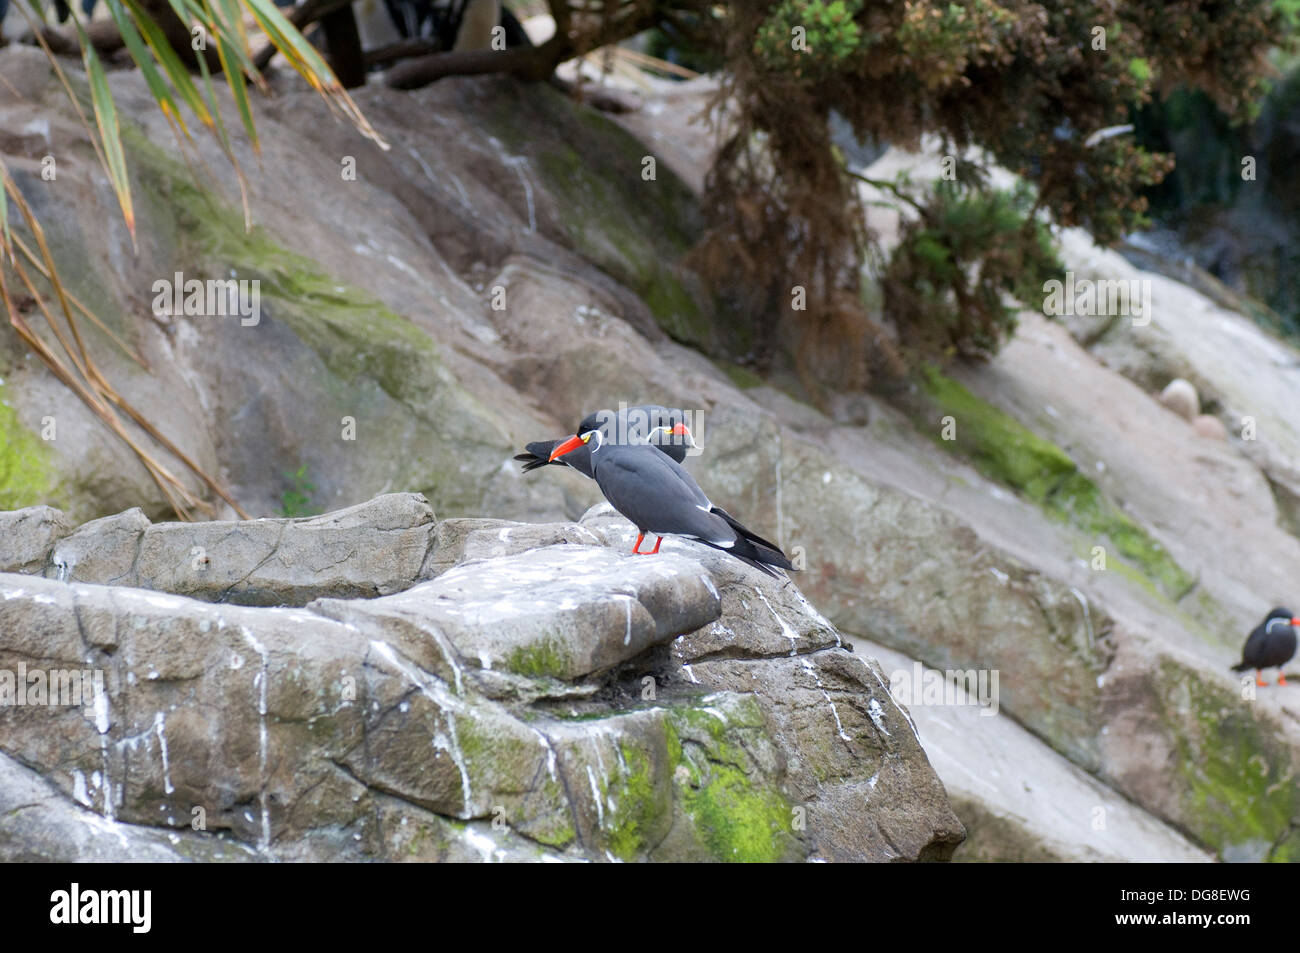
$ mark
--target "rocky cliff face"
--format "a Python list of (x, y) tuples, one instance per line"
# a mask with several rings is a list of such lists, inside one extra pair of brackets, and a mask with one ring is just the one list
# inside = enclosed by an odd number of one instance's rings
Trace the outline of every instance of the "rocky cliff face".
[[(424, 497), (400, 493), (314, 519), (195, 524), (151, 523), (137, 510), (77, 527), (47, 507), (0, 515), (0, 672), (24, 673), (25, 704), (0, 698), (0, 858), (135, 860), (918, 860), (946, 859), (964, 835), (905, 711), (893, 702), (878, 663), (856, 653), (796, 589), (704, 547), (668, 542), (656, 557), (629, 556), (632, 526), (602, 506), (575, 523), (533, 524), (481, 519), (437, 520)], [(103, 689), (75, 704), (35, 693), (34, 673), (99, 672)], [(53, 673), (46, 684), (57, 694), (67, 677)]]
[[(284, 645), (309, 618), (361, 683), (385, 673), (379, 703), (418, 686), (380, 655), (350, 657), (360, 630), (457, 633), (456, 618), (410, 595), (460, 564), (570, 554), (601, 541), (594, 484), (562, 471), (524, 477), (509, 457), (527, 440), (560, 435), (594, 407), (656, 401), (702, 411), (705, 452), (687, 465), (718, 503), (802, 558), (798, 584), (844, 639), (892, 659), (885, 676), (913, 666), (951, 682), (963, 672), (998, 673), (997, 717), (971, 713), (950, 698), (908, 703), (970, 837), (954, 856), (1083, 859), (1293, 859), (1300, 848), (1300, 704), (1294, 690), (1256, 692), (1226, 670), (1269, 605), (1300, 602), (1300, 355), (1248, 319), (1159, 275), (1141, 272), (1076, 231), (1061, 234), (1065, 262), (1082, 278), (1149, 282), (1150, 323), (1022, 315), (1018, 336), (985, 366), (959, 367), (888, 404), (867, 395), (816, 408), (800, 401), (797, 381), (704, 358), (700, 346), (729, 341), (679, 263), (698, 226), (693, 189), (700, 188), (713, 141), (690, 121), (713, 92), (705, 82), (649, 90), (631, 133), (550, 90), (491, 79), (449, 80), (412, 94), (373, 88), (357, 91), (360, 106), (394, 145), (387, 153), (326, 118), (313, 94), (281, 84), (276, 99), (256, 105), (262, 144), (259, 172), (249, 178), (255, 229), (246, 236), (233, 180), (195, 184), (172, 152), (170, 133), (136, 75), (113, 73), (137, 183), (140, 252), (127, 238), (83, 131), (35, 51), (0, 50), (0, 144), (74, 291), (142, 355), (147, 373), (87, 328), (105, 372), (173, 441), (229, 484), (256, 516), (288, 512), (289, 473), (309, 480), (311, 508), (338, 511), (393, 491), (420, 491), (441, 519), (369, 515), (364, 527), (345, 511), (306, 521), (179, 527), (131, 454), (0, 327), (0, 508), (20, 512), (3, 537), (7, 570), (52, 575), (24, 578), (26, 607), (173, 592), (212, 631), (217, 611), (242, 622), (269, 654), (268, 666), (288, 664)], [(806, 737), (778, 697), (744, 760), (683, 745), (704, 760), (682, 766), (691, 791), (706, 764), (732, 765), (793, 808), (814, 791), (858, 856), (917, 856), (944, 840), (929, 798), (898, 787), (880, 795), (887, 779), (860, 738), (906, 743), (867, 669), (801, 607), (758, 587), (786, 624), (799, 633), (799, 653), (755, 594), (702, 557), (724, 613), (717, 621), (669, 620), (646, 589), (616, 600), (608, 587), (573, 640), (536, 644), (537, 677), (559, 695), (492, 695), (505, 685), (500, 643), (463, 633), (465, 688), (511, 717), (574, 708), (582, 698), (639, 712), (612, 721), (667, 758), (686, 730), (666, 714), (644, 714), (639, 682), (680, 665), (690, 691), (737, 691), (748, 681), (796, 686), (818, 728)], [(262, 316), (256, 327), (233, 320), (150, 313), (152, 282), (175, 273), (262, 281)], [(212, 800), (254, 849), (262, 830), (260, 731), (248, 725), (236, 757), (241, 779)], [(322, 778), (343, 742), (310, 752), (309, 716), (272, 694), (267, 736), (314, 759)], [(315, 791), (348, 790), (370, 805), (412, 794), (393, 761), (359, 779), (350, 760)], [(1228, 441), (1204, 439), (1156, 397), (1169, 378), (1183, 376), (1198, 387)], [(55, 808), (60, 761), (11, 764), (21, 801)], [(506, 819), (521, 817), (519, 780), (471, 781), (469, 798), (451, 774), (450, 818), (499, 782)], [(869, 176), (938, 174), (938, 159), (890, 149)], [(83, 739), (97, 752), (139, 736), (171, 700), (143, 699), (126, 734)], [(253, 706), (252, 667), (262, 658), (235, 629), (227, 650), (244, 660), (229, 691)], [(440, 655), (418, 656), (396, 638), (369, 635), (423, 677), (446, 679)], [(805, 836), (793, 853), (831, 857), (835, 838)], [(275, 842), (282, 823), (270, 795), (291, 797), (293, 778), (267, 794)], [(892, 213), (873, 205), (871, 225), (887, 237)], [(57, 184), (39, 179), (46, 154), (58, 157)], [(875, 733), (869, 689), (891, 734)], [(77, 763), (97, 811), (94, 769)], [(783, 737), (827, 748), (796, 756)], [(609, 583), (614, 570), (594, 563), (583, 571)], [(643, 158), (659, 159), (656, 180), (642, 179)], [(40, 438), (45, 417), (57, 419), (57, 440)], [(958, 440), (940, 438), (944, 417), (955, 420)], [(368, 731), (364, 719), (327, 730)]]

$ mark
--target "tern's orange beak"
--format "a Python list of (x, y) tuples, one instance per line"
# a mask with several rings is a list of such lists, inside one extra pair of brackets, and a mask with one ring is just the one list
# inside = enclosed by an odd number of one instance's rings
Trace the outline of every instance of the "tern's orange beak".
[(1290, 623), (1292, 626), (1300, 628), (1300, 617), (1292, 618)]
[(585, 445), (588, 439), (577, 435), (573, 435), (555, 447), (550, 456), (549, 461), (553, 461), (576, 449), (581, 446)]

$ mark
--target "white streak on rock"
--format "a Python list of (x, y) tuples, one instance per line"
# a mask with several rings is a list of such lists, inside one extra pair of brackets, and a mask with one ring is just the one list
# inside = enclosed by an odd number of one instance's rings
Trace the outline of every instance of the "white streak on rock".
[(175, 789), (171, 782), (170, 775), (168, 750), (165, 735), (165, 715), (160, 711), (155, 713), (154, 722), (154, 730), (159, 738), (164, 780), (164, 789), (166, 794), (173, 794)]
[(457, 737), (453, 704), (451, 697), (440, 697), (440, 692), (435, 684), (423, 678), (418, 671), (400, 659), (388, 643), (371, 639), (370, 647), (409, 679), (416, 688), (432, 702), (437, 710), (442, 714), (447, 731), (435, 734), (433, 742), (436, 747), (447, 752), (461, 775), (463, 806), (459, 816), (466, 818), (473, 816), (471, 781), (466, 762)]
[(270, 845), (270, 826), (267, 788), (268, 740), (267, 711), (267, 684), (269, 664), (269, 653), (263, 644), (255, 638), (246, 627), (240, 625), (240, 634), (261, 659), (260, 671), (254, 678), (254, 685), (258, 690), (259, 734), (259, 759), (261, 831), (259, 850), (266, 851)]
[(781, 627), (783, 635), (790, 640), (792, 645), (790, 656), (794, 657), (797, 653), (797, 643), (798, 633), (775, 611), (760, 588), (755, 587), (755, 591), (773, 616), (777, 620)]

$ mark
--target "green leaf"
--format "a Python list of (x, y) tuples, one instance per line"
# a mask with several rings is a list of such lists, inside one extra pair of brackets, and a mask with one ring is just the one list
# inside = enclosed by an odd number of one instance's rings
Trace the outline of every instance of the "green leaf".
[(158, 71), (154, 59), (120, 0), (106, 0), (107, 7), (117, 26), (128, 51), (140, 70), (155, 99), (166, 117), (175, 123), (189, 137), (189, 132), (172, 91)]
[(0, 224), (3, 228), (4, 249), (9, 252), (11, 260), (13, 259), (13, 247), (8, 219), (8, 207), (7, 184), (9, 177), (8, 170), (0, 159)]
[(280, 12), (271, 0), (244, 0), (251, 14), (270, 40), (315, 89), (338, 87), (338, 81), (314, 47), (309, 44), (301, 34)]
[(236, 104), (245, 130), (255, 151), (260, 151), (260, 148), (248, 93), (243, 74), (231, 66), (236, 56), (225, 36), (218, 34), (215, 38), (218, 56), (227, 80), (227, 85)]
[(198, 120), (210, 129), (215, 128), (215, 124), (191, 75), (167, 40), (160, 27), (146, 12), (142, 11), (135, 0), (126, 0), (133, 17), (143, 33), (145, 40), (157, 61), (163, 68), (175, 89)]
[(101, 62), (80, 22), (74, 18), (82, 47), (83, 60), (86, 70), (92, 97), (92, 104), (110, 178), (129, 231), (134, 239), (135, 223), (128, 176), (115, 103)]

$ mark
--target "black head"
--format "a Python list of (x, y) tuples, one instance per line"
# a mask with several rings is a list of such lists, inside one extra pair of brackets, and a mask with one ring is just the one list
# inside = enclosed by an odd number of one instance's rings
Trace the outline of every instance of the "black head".
[(666, 426), (670, 429), (676, 425), (686, 423), (683, 410), (655, 405), (636, 405), (631, 407), (624, 407), (617, 411), (605, 409), (595, 411), (587, 415), (573, 432), (581, 434), (598, 428), (603, 432), (607, 442), (633, 444), (645, 441), (646, 435), (656, 428)]
[(1297, 620), (1294, 614), (1288, 608), (1278, 607), (1270, 611), (1265, 620), (1266, 624), (1276, 619), (1285, 619), (1292, 620), (1292, 624), (1300, 625), (1300, 620)]
[(684, 460), (688, 448), (698, 447), (686, 422), (686, 414), (681, 408), (669, 408), (659, 405), (636, 405), (618, 410), (597, 410), (583, 419), (574, 432), (580, 435), (596, 430), (600, 431), (607, 445), (633, 445), (648, 443), (658, 447), (679, 463)]

